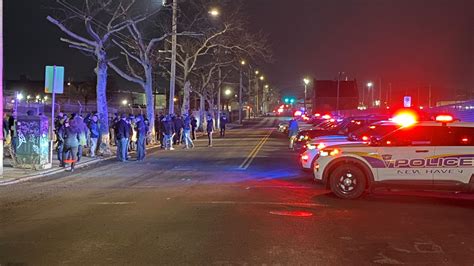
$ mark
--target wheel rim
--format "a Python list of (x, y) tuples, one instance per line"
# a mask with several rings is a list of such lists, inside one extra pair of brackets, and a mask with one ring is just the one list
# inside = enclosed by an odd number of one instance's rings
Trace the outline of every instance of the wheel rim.
[(341, 193), (345, 194), (349, 194), (354, 192), (356, 189), (358, 185), (358, 181), (354, 174), (349, 171), (348, 171), (342, 175), (338, 180), (337, 186)]

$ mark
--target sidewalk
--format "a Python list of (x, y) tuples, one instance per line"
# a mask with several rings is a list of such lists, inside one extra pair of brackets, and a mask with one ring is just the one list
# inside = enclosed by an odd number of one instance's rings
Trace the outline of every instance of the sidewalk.
[[(69, 168), (64, 168), (59, 166), (60, 164), (56, 153), (54, 153), (53, 158), (53, 167), (50, 169), (40, 170), (26, 169), (14, 168), (12, 164), (12, 158), (4, 158), (4, 164), (3, 175), (0, 179), (0, 186), (4, 186), (14, 184), (21, 182), (32, 180), (38, 178), (48, 176), (59, 173), (66, 172)], [(80, 159), (82, 160), (76, 164), (75, 169), (79, 169), (108, 160), (112, 160), (116, 159), (116, 146), (110, 146), (111, 150), (114, 155), (106, 157), (98, 156), (94, 158), (84, 156)], [(160, 147), (159, 143), (158, 145), (147, 145), (147, 150)], [(131, 152), (128, 154), (134, 155), (136, 152)]]

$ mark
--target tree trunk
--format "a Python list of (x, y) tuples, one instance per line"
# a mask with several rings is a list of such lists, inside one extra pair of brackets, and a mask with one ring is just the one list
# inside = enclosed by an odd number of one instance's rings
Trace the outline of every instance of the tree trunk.
[(199, 119), (200, 117), (199, 124), (199, 130), (204, 130), (204, 126), (203, 128), (205, 117), (205, 98), (203, 94), (199, 94), (200, 100)]
[(110, 148), (109, 138), (109, 130), (108, 109), (106, 93), (107, 83), (107, 72), (108, 68), (106, 60), (106, 56), (105, 51), (101, 50), (97, 56), (97, 67), (95, 71), (97, 76), (96, 92), (97, 94), (97, 111), (99, 114), (100, 127), (101, 137), (101, 143), (99, 147), (99, 154), (106, 155), (112, 155)]
[(181, 114), (187, 114), (189, 113), (190, 105), (190, 95), (191, 85), (190, 81), (186, 81), (184, 85), (183, 94), (183, 102), (181, 112)]
[(152, 70), (151, 68), (147, 68), (145, 73), (146, 77), (145, 83), (144, 85), (144, 89), (146, 97), (146, 104), (147, 116), (149, 123), (149, 127), (151, 134), (151, 143), (154, 143), (155, 138), (156, 134), (155, 129), (155, 107), (153, 91), (153, 87)]

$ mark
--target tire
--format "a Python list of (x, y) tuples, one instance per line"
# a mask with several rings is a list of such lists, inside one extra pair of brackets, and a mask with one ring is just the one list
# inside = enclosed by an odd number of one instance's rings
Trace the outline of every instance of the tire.
[(337, 197), (345, 199), (356, 199), (360, 197), (365, 191), (367, 183), (367, 178), (362, 170), (358, 167), (352, 164), (344, 164), (337, 167), (330, 176), (330, 189)]

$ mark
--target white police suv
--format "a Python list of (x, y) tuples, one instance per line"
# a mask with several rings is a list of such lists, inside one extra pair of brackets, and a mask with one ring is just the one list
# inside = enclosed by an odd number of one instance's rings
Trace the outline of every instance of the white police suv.
[(368, 142), (372, 138), (380, 138), (401, 127), (398, 123), (391, 121), (379, 121), (359, 129), (351, 133), (347, 136), (341, 135), (334, 135), (318, 137), (307, 143), (305, 151), (300, 156), (300, 165), (304, 171), (312, 171), (315, 162), (319, 154), (320, 150), (330, 145), (332, 146), (344, 144), (348, 143), (353, 144), (363, 144)]
[(460, 122), (454, 122), (451, 116), (437, 116), (436, 121), (422, 122), (416, 122), (409, 126), (402, 127), (378, 140), (374, 139), (369, 144), (345, 144), (328, 146), (322, 149), (314, 163), (313, 170), (315, 180), (323, 182), (336, 196), (347, 199), (359, 198), (367, 190), (371, 190), (379, 186), (415, 189), (463, 191), (474, 192), (474, 123)]

